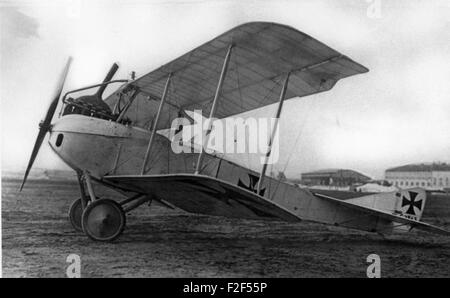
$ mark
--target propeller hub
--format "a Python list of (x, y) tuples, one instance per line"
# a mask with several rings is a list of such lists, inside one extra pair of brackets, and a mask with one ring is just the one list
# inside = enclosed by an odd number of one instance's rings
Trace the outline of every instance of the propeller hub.
[(46, 123), (42, 120), (39, 124), (39, 128), (42, 129), (46, 131), (50, 131), (52, 126), (51, 124), (44, 124)]

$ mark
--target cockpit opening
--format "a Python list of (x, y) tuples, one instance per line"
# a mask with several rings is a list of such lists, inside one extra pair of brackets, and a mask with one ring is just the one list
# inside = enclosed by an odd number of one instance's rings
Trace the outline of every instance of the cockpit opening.
[(84, 96), (76, 99), (70, 98), (66, 99), (64, 109), (62, 114), (63, 116), (71, 114), (75, 114), (84, 115), (101, 119), (113, 121), (116, 121), (123, 124), (131, 124), (131, 121), (126, 117), (122, 117), (119, 119), (121, 113), (113, 113), (107, 104), (100, 104), (96, 101), (89, 100), (89, 96)]
[[(129, 120), (122, 116), (120, 112), (112, 111), (108, 104), (104, 102), (102, 96), (107, 86), (112, 83), (124, 82), (128, 82), (128, 80), (117, 80), (113, 81), (111, 80), (118, 69), (118, 65), (114, 63), (102, 83), (74, 90), (71, 91), (65, 94), (62, 100), (65, 105), (61, 115), (78, 114), (108, 120), (115, 121), (126, 124)], [(95, 94), (83, 96), (76, 98), (67, 97), (69, 94), (90, 89), (96, 87), (100, 87)], [(126, 86), (122, 92), (127, 88)]]

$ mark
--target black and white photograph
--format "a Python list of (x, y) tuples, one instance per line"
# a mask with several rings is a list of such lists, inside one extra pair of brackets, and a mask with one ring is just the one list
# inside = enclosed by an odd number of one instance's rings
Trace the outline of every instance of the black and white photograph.
[(1, 278), (158, 278), (183, 280), (169, 289), (181, 295), (260, 295), (275, 289), (274, 280), (289, 278), (450, 278), (450, 0), (388, 0), (210, 0), (0, 0), (1, 216)]

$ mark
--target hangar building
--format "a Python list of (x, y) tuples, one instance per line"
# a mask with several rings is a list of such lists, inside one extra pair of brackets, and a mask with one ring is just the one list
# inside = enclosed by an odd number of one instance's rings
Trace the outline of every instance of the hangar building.
[(303, 173), (301, 175), (301, 180), (302, 184), (312, 186), (320, 185), (325, 186), (337, 186), (339, 187), (352, 186), (353, 184), (360, 183), (364, 184), (371, 180), (371, 178), (365, 175), (353, 170), (347, 169), (325, 169), (316, 171)]

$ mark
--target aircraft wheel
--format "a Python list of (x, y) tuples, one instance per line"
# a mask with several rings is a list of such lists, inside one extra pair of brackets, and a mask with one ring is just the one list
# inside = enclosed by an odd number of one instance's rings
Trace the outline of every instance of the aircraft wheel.
[(69, 219), (71, 224), (76, 231), (83, 231), (82, 226), (82, 215), (83, 213), (81, 200), (80, 198), (75, 200), (74, 200), (69, 209)]
[(99, 199), (87, 205), (82, 215), (82, 226), (85, 233), (92, 239), (98, 241), (111, 241), (120, 236), (124, 229), (126, 222), (126, 217), (121, 205), (115, 201), (110, 199)]

